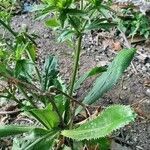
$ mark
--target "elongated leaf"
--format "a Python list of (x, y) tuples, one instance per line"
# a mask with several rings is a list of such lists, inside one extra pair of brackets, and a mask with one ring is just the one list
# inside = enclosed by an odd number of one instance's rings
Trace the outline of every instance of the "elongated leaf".
[(59, 123), (59, 118), (56, 112), (51, 109), (53, 108), (49, 105), (44, 109), (33, 109), (29, 111), (36, 119), (48, 129), (50, 129), (56, 127), (57, 127), (57, 126)]
[(93, 68), (85, 73), (85, 74), (82, 75), (75, 84), (74, 86), (74, 90), (78, 90), (76, 89), (80, 88), (81, 84), (89, 77), (93, 76), (106, 71), (106, 68), (104, 67), (96, 67), (94, 68)]
[(28, 49), (27, 52), (28, 52), (30, 57), (31, 57), (32, 61), (35, 62), (36, 58), (36, 46), (32, 44), (30, 44)]
[(31, 131), (31, 130), (35, 128), (33, 127), (25, 127), (21, 126), (9, 125), (0, 125), (0, 139), (2, 137), (6, 137), (7, 136), (20, 134)]
[(83, 101), (83, 103), (87, 104), (91, 104), (97, 101), (100, 97), (114, 86), (125, 70), (130, 64), (131, 60), (132, 60), (135, 53), (136, 52), (135, 49), (125, 49), (120, 52), (109, 66), (106, 72), (104, 72), (101, 76), (97, 78), (92, 89), (91, 90), (88, 94)]
[(70, 17), (69, 15), (69, 21), (68, 19), (69, 22), (76, 31), (78, 32), (81, 26), (81, 22), (79, 18), (75, 16)]
[(101, 138), (106, 136), (110, 134), (114, 131), (124, 126), (130, 122), (133, 121), (136, 115), (135, 114), (130, 107), (130, 106), (117, 105), (113, 105), (113, 106), (108, 107), (96, 118), (86, 123), (75, 129), (69, 130), (63, 130), (61, 134), (65, 136), (73, 139), (78, 141), (88, 139), (86, 140)]
[(71, 40), (71, 39), (73, 36), (73, 34), (74, 36), (76, 32), (73, 30), (69, 30), (67, 29), (63, 31), (62, 32), (58, 38), (58, 42), (64, 42), (66, 40)]
[(97, 20), (93, 22), (86, 27), (86, 30), (90, 30), (103, 29), (108, 30), (108, 29), (113, 27), (117, 24), (116, 23), (106, 22), (98, 22), (98, 20)]
[(53, 86), (54, 85), (54, 81), (57, 77), (58, 72), (58, 68), (57, 59), (55, 57), (51, 56), (50, 56), (45, 60), (43, 73), (42, 78), (42, 82), (43, 90), (48, 90), (50, 86)]
[(85, 15), (85, 12), (81, 10), (75, 9), (68, 9), (66, 10), (69, 15), (73, 15), (78, 16), (76, 15), (81, 16)]
[(66, 14), (65, 10), (61, 12), (60, 13), (59, 17), (60, 23), (62, 28), (64, 28), (64, 25), (67, 18), (67, 14)]

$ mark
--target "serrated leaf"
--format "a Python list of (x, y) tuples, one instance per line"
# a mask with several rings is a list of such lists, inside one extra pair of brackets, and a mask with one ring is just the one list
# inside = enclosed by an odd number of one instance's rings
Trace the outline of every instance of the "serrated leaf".
[(3, 137), (14, 135), (20, 134), (31, 131), (31, 130), (35, 128), (33, 127), (28, 127), (22, 126), (8, 125), (0, 125), (0, 138)]
[(97, 101), (100, 97), (114, 86), (125, 70), (130, 64), (133, 58), (136, 51), (135, 49), (125, 49), (120, 52), (109, 66), (106, 72), (105, 72), (100, 76), (97, 78), (92, 89), (91, 90), (88, 94), (83, 101), (83, 103), (87, 104), (91, 104)]
[(86, 123), (75, 129), (69, 130), (65, 130), (61, 132), (62, 135), (73, 139), (78, 141), (83, 140), (88, 140), (100, 138), (105, 137), (112, 133), (114, 131), (124, 126), (130, 122), (133, 121), (136, 115), (135, 114), (130, 107), (130, 106), (117, 105), (113, 105), (111, 106), (106, 108), (99, 116), (92, 120)]

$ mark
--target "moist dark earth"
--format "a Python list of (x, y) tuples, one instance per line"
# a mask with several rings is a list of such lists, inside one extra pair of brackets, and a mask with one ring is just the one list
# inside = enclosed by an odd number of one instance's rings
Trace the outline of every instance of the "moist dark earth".
[[(97, 104), (99, 106), (105, 107), (112, 104), (120, 104), (131, 105), (135, 110), (138, 114), (137, 118), (135, 122), (118, 131), (113, 134), (112, 150), (150, 150), (150, 41), (147, 40), (141, 43), (136, 41), (132, 46), (136, 47), (138, 51), (131, 65), (128, 69), (115, 87), (109, 92), (104, 95)], [(51, 30), (44, 25), (44, 21), (39, 21), (34, 19), (34, 14), (29, 14), (20, 15), (13, 17), (12, 22), (12, 26), (16, 31), (20, 30), (22, 25), (26, 25), (30, 33), (34, 33), (38, 35), (38, 38), (36, 39), (37, 45), (37, 59), (39, 66), (41, 66), (45, 57), (49, 55), (56, 55), (58, 58), (60, 66), (60, 73), (63, 80), (67, 83), (69, 83), (69, 77), (72, 71), (72, 62), (73, 58), (72, 49), (65, 43), (58, 43), (56, 33)], [(82, 75), (84, 72), (95, 66), (107, 66), (118, 52), (115, 47), (115, 44), (119, 42), (122, 47), (126, 46), (124, 39), (121, 35), (115, 35), (115, 29), (108, 32), (96, 32), (87, 34), (84, 38), (83, 49), (81, 55), (80, 66), (80, 70), (78, 76)], [(94, 78), (90, 78), (85, 82), (76, 94), (77, 99), (80, 100), (83, 98), (92, 86)], [(0, 140), (0, 149), (9, 149), (11, 143), (8, 139), (6, 140)], [(0, 122), (7, 120), (11, 116), (5, 115), (0, 115)], [(24, 122), (27, 123), (34, 124), (31, 120), (24, 119)], [(17, 120), (19, 116), (13, 116), (13, 121)], [(3, 105), (1, 103), (0, 110)]]

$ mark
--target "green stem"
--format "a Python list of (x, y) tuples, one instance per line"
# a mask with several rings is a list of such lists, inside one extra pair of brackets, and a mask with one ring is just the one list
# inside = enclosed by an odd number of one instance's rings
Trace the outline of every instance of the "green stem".
[(84, 4), (83, 0), (81, 0), (80, 3), (80, 9), (82, 10), (84, 6)]
[(69, 96), (72, 96), (73, 92), (73, 90), (76, 78), (78, 68), (80, 56), (81, 49), (82, 35), (80, 35), (78, 39), (78, 43), (77, 50), (75, 53), (75, 62), (73, 70), (73, 72), (71, 80), (70, 89)]
[[(71, 98), (73, 93), (74, 87), (74, 86), (76, 78), (79, 65), (80, 55), (81, 49), (82, 37), (82, 36), (81, 33), (78, 39), (78, 43), (77, 48), (75, 54), (75, 61), (73, 69), (73, 73), (72, 75), (70, 87), (69, 95)], [(69, 121), (69, 128), (72, 128), (72, 126), (74, 115), (74, 105), (75, 103), (69, 100), (68, 99), (69, 103), (67, 113)]]

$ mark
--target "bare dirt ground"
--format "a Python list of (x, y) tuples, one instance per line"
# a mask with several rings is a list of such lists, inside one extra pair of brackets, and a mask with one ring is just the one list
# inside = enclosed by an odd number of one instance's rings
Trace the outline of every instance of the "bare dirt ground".
[[(134, 108), (139, 115), (135, 122), (122, 129), (118, 131), (114, 134), (114, 141), (112, 145), (112, 150), (150, 150), (150, 44), (147, 40), (146, 42), (138, 43), (132, 45), (137, 48), (139, 54), (136, 55), (133, 61), (134, 68), (132, 64), (118, 83), (111, 91), (104, 95), (97, 105), (103, 106), (104, 107), (116, 103), (128, 105), (129, 103)], [(50, 54), (56, 55), (59, 59), (60, 69), (60, 73), (65, 81), (69, 83), (69, 77), (71, 72), (72, 56), (72, 50), (65, 44), (57, 43), (56, 39), (55, 34), (52, 30), (45, 27), (43, 21), (35, 21), (33, 16), (29, 14), (19, 16), (15, 16), (12, 21), (12, 25), (15, 30), (19, 30), (24, 23), (28, 28), (30, 33), (36, 33), (39, 37), (36, 41), (38, 45), (38, 49), (37, 50), (38, 54), (37, 59), (40, 66), (43, 62), (44, 58)], [(80, 64), (81, 64), (80, 69), (79, 76), (83, 74), (86, 71), (95, 66), (103, 66), (108, 65), (117, 53), (115, 45), (118, 41), (120, 46), (124, 46), (124, 39), (119, 35), (115, 35), (113, 29), (110, 33), (104, 32), (97, 33), (93, 33), (85, 36), (84, 41)], [(82, 86), (77, 93), (77, 99), (81, 100), (88, 91), (92, 85), (94, 79), (88, 79)], [(3, 145), (7, 144), (3, 140)], [(2, 117), (6, 117), (5, 115)]]

